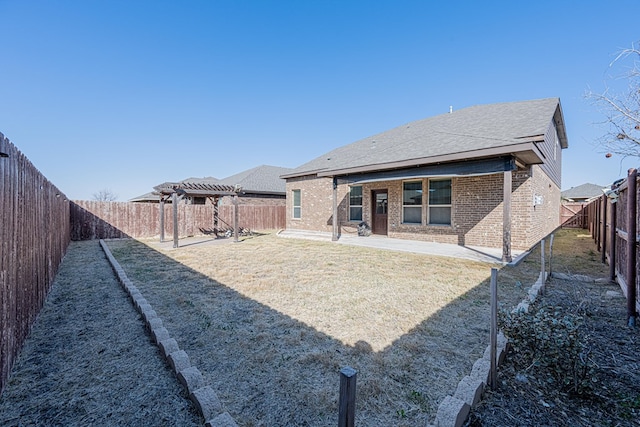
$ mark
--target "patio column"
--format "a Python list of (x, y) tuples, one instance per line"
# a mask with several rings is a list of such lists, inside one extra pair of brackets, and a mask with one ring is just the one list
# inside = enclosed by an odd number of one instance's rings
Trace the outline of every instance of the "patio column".
[(503, 244), (502, 261), (507, 263), (512, 261), (511, 244), (511, 204), (512, 182), (512, 175), (511, 171), (505, 171), (503, 174), (504, 178), (503, 193)]
[(333, 228), (332, 237), (332, 241), (338, 241), (338, 221), (337, 217), (338, 213), (337, 205), (338, 207), (337, 198), (337, 178), (333, 176), (332, 186), (333, 190), (333, 194), (332, 223)]

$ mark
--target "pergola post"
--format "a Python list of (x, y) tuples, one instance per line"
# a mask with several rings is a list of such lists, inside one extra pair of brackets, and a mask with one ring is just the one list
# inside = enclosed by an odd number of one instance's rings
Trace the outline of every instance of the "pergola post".
[(511, 171), (505, 171), (503, 174), (503, 179), (504, 183), (503, 188), (503, 241), (502, 262), (508, 263), (512, 261), (511, 244), (511, 204), (512, 182), (512, 175)]
[(153, 188), (161, 195), (160, 203), (161, 215), (161, 241), (164, 241), (164, 209), (163, 202), (168, 201), (170, 196), (171, 198), (173, 205), (173, 222), (174, 248), (178, 247), (179, 232), (178, 221), (178, 201), (185, 197), (207, 197), (212, 198), (214, 206), (214, 231), (217, 233), (220, 221), (225, 222), (219, 218), (218, 202), (220, 197), (231, 196), (234, 198), (235, 219), (234, 217), (236, 241), (238, 237), (238, 194), (241, 190), (240, 186), (232, 186), (215, 184), (182, 182), (180, 183), (164, 183)]
[(160, 242), (164, 242), (165, 232), (165, 217), (164, 206), (165, 200), (163, 195), (161, 195), (160, 198), (159, 208), (160, 228)]
[(234, 229), (234, 242), (238, 242), (238, 212), (238, 195), (234, 194), (233, 198), (234, 214), (234, 219), (233, 223)]
[(178, 201), (177, 192), (173, 192), (172, 194), (173, 214), (173, 248), (178, 248)]
[(219, 211), (218, 202), (219, 198), (215, 195), (212, 199), (213, 207), (213, 230), (216, 237), (217, 238), (218, 229), (219, 221)]

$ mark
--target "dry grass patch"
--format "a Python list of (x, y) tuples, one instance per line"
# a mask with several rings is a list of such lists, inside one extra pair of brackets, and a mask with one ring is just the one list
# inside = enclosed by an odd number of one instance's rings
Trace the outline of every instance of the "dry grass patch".
[(42, 426), (178, 426), (191, 427), (202, 425), (202, 420), (188, 400), (187, 395), (148, 337), (141, 319), (118, 282), (97, 241), (71, 242), (50, 293), (12, 370), (11, 376), (0, 398), (0, 427)]
[[(109, 241), (110, 249), (169, 329), (219, 394), (231, 414), (242, 426), (305, 425), (334, 425), (337, 415), (338, 370), (347, 364), (358, 370), (357, 425), (422, 425), (433, 420), (438, 403), (455, 388), (488, 344), (488, 281), (491, 265), (471, 261), (395, 252), (264, 235), (247, 239), (240, 243), (203, 244), (163, 250), (155, 242)], [(500, 295), (506, 303), (521, 301), (527, 290), (507, 275)]]

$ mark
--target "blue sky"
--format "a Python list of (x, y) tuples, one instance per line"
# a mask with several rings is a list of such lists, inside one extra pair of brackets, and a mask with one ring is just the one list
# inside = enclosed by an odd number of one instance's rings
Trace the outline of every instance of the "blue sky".
[(606, 130), (597, 124), (605, 118), (585, 97), (586, 91), (602, 92), (615, 54), (640, 40), (637, 24), (640, 8), (638, 0), (517, 2), (513, 1), (290, 1), (0, 0), (0, 131), (22, 151), (42, 173), (71, 199), (89, 199), (100, 190), (109, 189), (123, 201), (147, 192), (159, 183), (193, 177), (225, 177), (261, 164), (296, 167), (332, 149), (411, 121), (478, 104), (561, 97), (570, 147), (564, 151), (562, 190), (587, 182), (605, 185), (626, 174), (627, 168), (640, 166), (639, 159), (605, 158), (604, 152), (593, 144)]

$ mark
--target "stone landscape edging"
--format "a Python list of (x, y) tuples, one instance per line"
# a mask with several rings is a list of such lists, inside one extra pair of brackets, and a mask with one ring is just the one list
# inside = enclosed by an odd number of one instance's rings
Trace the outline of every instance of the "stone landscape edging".
[[(439, 405), (435, 421), (435, 427), (460, 427), (466, 422), (471, 410), (481, 399), (482, 395), (490, 380), (491, 346), (487, 346), (482, 358), (480, 358), (474, 363), (471, 374), (460, 381), (453, 396), (448, 395)], [(541, 272), (535, 284), (528, 290), (526, 297), (511, 313), (528, 313), (530, 305), (545, 291), (545, 285), (548, 274)], [(496, 357), (496, 367), (503, 363), (508, 349), (508, 340), (500, 330), (498, 335)]]
[[(122, 286), (131, 298), (132, 302), (143, 318), (153, 339), (168, 364), (175, 373), (179, 381), (185, 388), (201, 416), (205, 419), (205, 427), (238, 427), (228, 412), (222, 412), (222, 405), (213, 389), (205, 384), (201, 372), (195, 367), (191, 365), (187, 353), (180, 349), (175, 339), (171, 338), (168, 331), (149, 303), (126, 275), (124, 270), (113, 256), (102, 238), (100, 244)], [(474, 363), (471, 373), (460, 381), (453, 396), (449, 395), (439, 405), (435, 421), (435, 427), (460, 427), (466, 422), (472, 407), (480, 401), (490, 379), (490, 359), (491, 347), (487, 346), (483, 356)], [(547, 276), (546, 272), (541, 274), (535, 284), (528, 290), (528, 295), (512, 312), (528, 312), (530, 306), (544, 290)], [(503, 363), (508, 349), (508, 340), (501, 331), (498, 335), (496, 358), (496, 367)]]
[(128, 277), (111, 252), (104, 239), (100, 239), (100, 244), (120, 283), (129, 296), (136, 309), (141, 315), (154, 342), (159, 348), (166, 362), (174, 372), (178, 380), (186, 390), (199, 413), (205, 421), (205, 427), (238, 427), (235, 421), (228, 412), (224, 411), (221, 403), (212, 387), (206, 384), (201, 372), (195, 366), (191, 365), (188, 354), (179, 348), (176, 340), (170, 337), (169, 331), (164, 327), (162, 321), (142, 294)]

